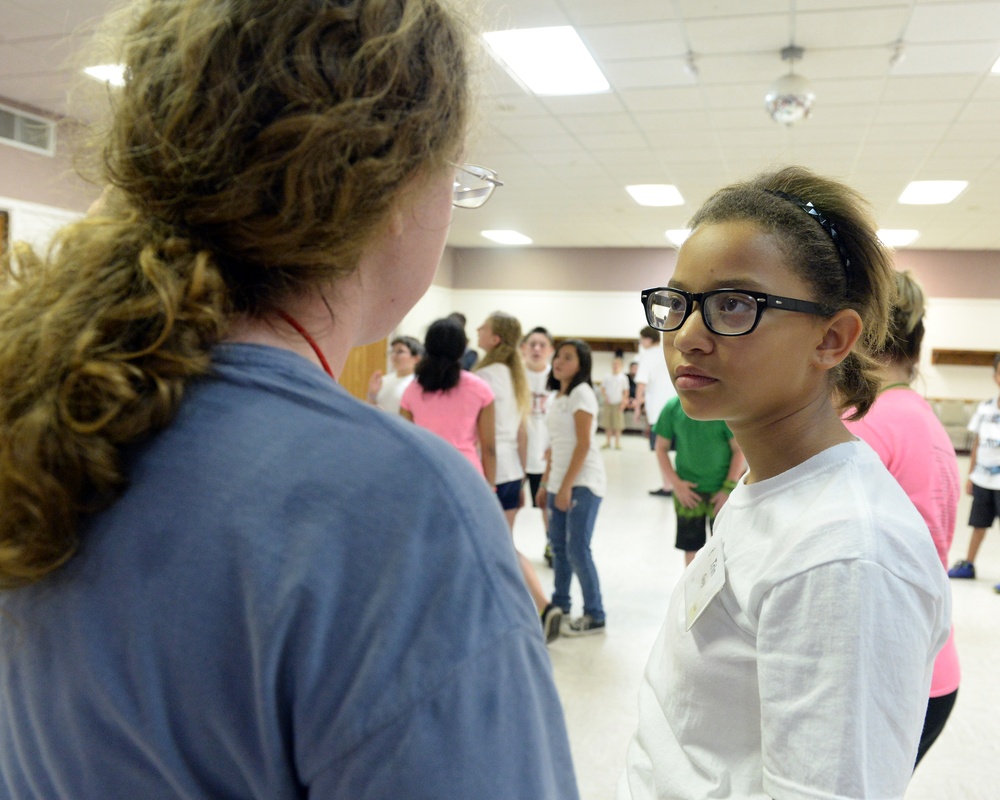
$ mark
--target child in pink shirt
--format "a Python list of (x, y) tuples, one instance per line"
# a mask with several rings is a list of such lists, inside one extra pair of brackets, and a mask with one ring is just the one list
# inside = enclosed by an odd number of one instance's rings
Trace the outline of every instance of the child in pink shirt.
[[(947, 568), (948, 552), (953, 538), (960, 494), (960, 477), (955, 451), (948, 435), (928, 403), (908, 386), (914, 377), (924, 331), (923, 320), (924, 297), (919, 285), (906, 273), (897, 273), (898, 294), (891, 318), (889, 343), (883, 355), (883, 388), (871, 409), (861, 420), (845, 422), (849, 430), (872, 447), (914, 504), (928, 526), (943, 568)], [(917, 764), (942, 730), (954, 704), (960, 680), (960, 669), (953, 630), (934, 665), (928, 708), (917, 756)]]
[(425, 339), (426, 354), (416, 368), (416, 379), (405, 389), (400, 402), (400, 414), (420, 426), (429, 429), (451, 443), (468, 458), (491, 486), (495, 483), (496, 458), (495, 443), (494, 395), (488, 384), (480, 378), (462, 369), (459, 361), (466, 348), (467, 338), (461, 326), (450, 317), (432, 323)]

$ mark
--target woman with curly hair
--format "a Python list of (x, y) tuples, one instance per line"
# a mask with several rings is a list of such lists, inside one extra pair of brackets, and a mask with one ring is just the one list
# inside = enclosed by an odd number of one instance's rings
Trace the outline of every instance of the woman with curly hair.
[[(64, 229), (45, 257), (20, 250), (0, 292), (0, 780), (9, 798), (253, 797), (257, 798), (576, 797), (570, 755), (547, 655), (494, 495), (461, 456), (439, 439), (355, 399), (335, 383), (351, 348), (386, 336), (427, 289), (440, 259), (454, 204), (474, 208), (499, 182), (488, 169), (460, 166), (468, 115), (469, 34), (445, 0), (144, 0), (128, 8), (121, 58), (126, 70), (103, 141), (103, 178), (112, 188), (89, 217)], [(405, 473), (406, 492), (386, 492)]]

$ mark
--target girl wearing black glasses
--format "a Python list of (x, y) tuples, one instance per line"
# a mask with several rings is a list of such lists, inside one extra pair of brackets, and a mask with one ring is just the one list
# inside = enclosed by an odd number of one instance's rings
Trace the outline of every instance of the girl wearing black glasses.
[(750, 469), (719, 515), (713, 536), (690, 565), (675, 590), (640, 691), (639, 723), (618, 793), (619, 800), (662, 797), (901, 798), (913, 769), (935, 655), (947, 639), (950, 609), (947, 583), (922, 518), (871, 449), (846, 431), (840, 410), (868, 411), (880, 386), (872, 356), (884, 341), (893, 289), (893, 267), (859, 196), (847, 187), (793, 167), (718, 191), (696, 214), (668, 286), (642, 293), (648, 322), (663, 331), (664, 355), (684, 409), (694, 419), (725, 419), (744, 452)]

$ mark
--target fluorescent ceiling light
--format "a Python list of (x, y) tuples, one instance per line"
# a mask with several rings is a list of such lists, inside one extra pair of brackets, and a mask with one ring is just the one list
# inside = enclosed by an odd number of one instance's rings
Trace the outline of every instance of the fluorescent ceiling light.
[(996, 74), (1000, 74), (1000, 58), (994, 63), (994, 64), (991, 70), (992, 73)]
[(665, 231), (665, 235), (675, 246), (680, 247), (691, 234), (691, 229), (673, 229)]
[(114, 86), (124, 86), (124, 66), (119, 64), (106, 64), (104, 65), (98, 65), (85, 68), (84, 72), (91, 77)]
[(898, 202), (902, 204), (944, 204), (952, 202), (968, 185), (968, 181), (941, 180), (943, 181), (916, 181), (910, 182), (899, 197)]
[(484, 33), (483, 37), (495, 55), (520, 82), (536, 95), (576, 95), (606, 92), (611, 87), (575, 30), (569, 26), (553, 27), (501, 31)]
[(678, 206), (684, 204), (684, 200), (676, 186), (661, 184), (627, 185), (626, 190), (638, 204), (645, 206)]
[(878, 229), (877, 234), (880, 241), (887, 247), (902, 247), (910, 244), (919, 237), (919, 231), (910, 229)]
[(524, 245), (531, 244), (533, 240), (526, 236), (516, 231), (510, 230), (485, 230), (480, 233), (484, 237), (500, 244), (513, 245)]

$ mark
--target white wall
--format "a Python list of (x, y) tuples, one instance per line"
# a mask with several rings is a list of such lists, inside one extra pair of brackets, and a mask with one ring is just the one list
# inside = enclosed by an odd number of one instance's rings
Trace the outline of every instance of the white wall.
[(39, 250), (44, 250), (54, 233), (62, 226), (83, 216), (78, 212), (0, 196), (0, 208), (8, 211), (10, 215), (10, 241), (26, 241)]
[[(397, 328), (397, 333), (411, 335), (423, 340), (428, 324), (453, 311), (460, 311), (468, 317), (467, 332), (475, 346), (475, 330), (492, 311), (501, 310), (517, 316), (525, 330), (538, 325), (548, 328), (557, 338), (575, 336), (636, 338), (645, 322), (637, 291), (609, 292), (484, 289), (449, 289), (435, 284)], [(979, 349), (1000, 352), (1000, 299), (930, 298), (925, 320), (926, 332), (919, 378), (914, 387), (925, 396), (976, 399), (986, 398), (998, 393), (989, 367), (937, 366), (929, 364), (932, 349)], [(599, 381), (610, 371), (611, 353), (597, 353), (594, 359), (592, 379)]]

